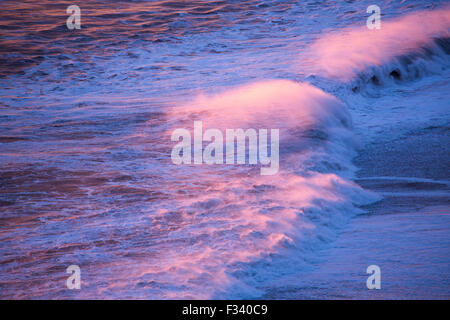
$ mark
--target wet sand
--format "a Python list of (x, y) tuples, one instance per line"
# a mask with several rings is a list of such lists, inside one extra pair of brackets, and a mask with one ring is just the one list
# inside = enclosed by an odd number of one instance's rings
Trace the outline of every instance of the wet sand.
[[(328, 279), (344, 279), (326, 290), (325, 296), (338, 298), (371, 299), (450, 299), (450, 224), (449, 195), (450, 188), (449, 177), (449, 142), (450, 130), (444, 127), (429, 127), (422, 130), (410, 132), (393, 141), (378, 141), (364, 148), (355, 160), (360, 169), (357, 182), (365, 188), (376, 192), (384, 197), (381, 201), (365, 208), (368, 214), (357, 216), (341, 234), (334, 246), (327, 262), (322, 269)], [(380, 267), (382, 277), (380, 290), (368, 290), (365, 283), (368, 276), (365, 272), (366, 267), (374, 263)], [(368, 179), (368, 177), (390, 177)], [(342, 276), (332, 273), (339, 272)], [(320, 294), (314, 297), (320, 298)]]
[[(275, 290), (269, 295), (278, 299), (450, 299), (450, 253), (449, 166), (448, 160), (449, 150), (448, 140), (450, 131), (445, 128), (429, 128), (416, 132), (410, 132), (397, 139), (380, 141), (365, 146), (354, 161), (360, 169), (357, 182), (365, 188), (376, 192), (383, 196), (382, 200), (365, 208), (366, 212), (354, 218), (342, 231), (330, 249), (325, 250), (320, 254), (322, 261), (313, 272), (304, 275), (300, 285)], [(366, 268), (373, 263), (381, 268), (381, 290), (368, 290), (366, 286), (367, 277)]]

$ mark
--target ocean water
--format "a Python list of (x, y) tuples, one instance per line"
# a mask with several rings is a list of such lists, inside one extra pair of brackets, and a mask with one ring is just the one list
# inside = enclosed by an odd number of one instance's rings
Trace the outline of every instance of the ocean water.
[[(315, 282), (308, 275), (317, 274), (343, 229), (389, 193), (378, 185), (391, 181), (393, 172), (403, 177), (393, 179), (397, 192), (404, 180), (418, 184), (431, 177), (439, 186), (439, 197), (449, 199), (448, 159), (442, 156), (443, 171), (407, 177), (386, 162), (384, 176), (371, 176), (368, 154), (363, 163), (355, 165), (352, 160), (364, 146), (438, 128), (446, 138), (449, 124), (450, 9), (446, 1), (383, 1), (379, 4), (382, 13), (381, 30), (368, 30), (366, 9), (372, 1), (99, 1), (84, 1), (81, 7), (81, 30), (68, 30), (66, 25), (68, 1), (3, 1), (0, 16), (0, 191), (0, 298), (77, 298), (198, 299), (309, 298), (312, 290), (286, 294), (286, 288), (310, 287)], [(170, 156), (173, 145), (169, 135), (176, 128), (192, 129), (195, 120), (201, 120), (206, 128), (280, 128), (280, 170), (275, 176), (261, 176), (258, 165), (173, 165)], [(82, 290), (67, 290), (65, 269), (74, 263), (82, 269)], [(340, 298), (355, 288), (345, 287), (326, 298)], [(375, 236), (356, 229), (368, 244)], [(448, 254), (448, 233), (440, 243)], [(391, 290), (386, 298), (403, 298)], [(440, 257), (449, 264), (450, 254)], [(448, 213), (448, 204), (438, 212)], [(430, 288), (439, 281), (433, 278)]]

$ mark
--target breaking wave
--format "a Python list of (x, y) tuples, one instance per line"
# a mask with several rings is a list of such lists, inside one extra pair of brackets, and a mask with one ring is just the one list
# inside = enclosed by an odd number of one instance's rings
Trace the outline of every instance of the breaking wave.
[(446, 7), (438, 10), (415, 12), (400, 18), (389, 20), (382, 20), (380, 29), (369, 30), (365, 27), (356, 28), (350, 27), (322, 37), (313, 43), (306, 56), (314, 57), (314, 63), (311, 73), (316, 76), (350, 84), (351, 88), (355, 92), (368, 85), (388, 85), (394, 82), (410, 81), (429, 75), (441, 73), (443, 69), (447, 69), (450, 65), (450, 9)]
[[(22, 32), (21, 19), (12, 19), (8, 14), (5, 32), (19, 39), (2, 41), (8, 53), (2, 73), (3, 111), (1, 191), (2, 220), (1, 275), (2, 297), (23, 298), (247, 298), (270, 297), (270, 292), (297, 284), (303, 273), (317, 267), (321, 249), (327, 247), (350, 218), (363, 210), (358, 207), (380, 199), (353, 182), (356, 169), (351, 161), (357, 145), (349, 109), (373, 102), (358, 95), (354, 106), (334, 90), (336, 85), (357, 91), (415, 79), (449, 67), (449, 8), (418, 12), (391, 20), (383, 19), (380, 31), (354, 27), (323, 35), (323, 28), (336, 26), (328, 14), (334, 7), (346, 24), (353, 23), (354, 6), (365, 7), (354, 2), (334, 2), (324, 9), (321, 2), (271, 1), (273, 7), (253, 1), (225, 4), (208, 2), (200, 9), (196, 3), (124, 3), (126, 10), (110, 9), (110, 2), (98, 1), (89, 5), (95, 24), (83, 29), (85, 33), (68, 38), (64, 27), (53, 29), (59, 9), (50, 12), (37, 31), (32, 23)], [(275, 176), (261, 176), (258, 165), (174, 165), (170, 159), (172, 129), (181, 127), (191, 130), (195, 120), (202, 120), (205, 129), (269, 128), (280, 129), (280, 169)], [(212, 94), (214, 89), (244, 80), (274, 78), (297, 79), (292, 63), (298, 57), (298, 48), (308, 47), (311, 38), (298, 38), (300, 30), (319, 38), (302, 58), (312, 77), (305, 79), (312, 83), (278, 80), (257, 81)], [(80, 264), (83, 274), (83, 289), (72, 293), (64, 287), (65, 265)], [(178, 93), (188, 96), (200, 87), (206, 91), (188, 103), (178, 101)], [(33, 40), (32, 49), (23, 52), (21, 44)], [(107, 27), (100, 18), (105, 14), (112, 16)], [(27, 19), (35, 10), (26, 3)], [(324, 12), (321, 24), (317, 23), (317, 12)], [(45, 42), (42, 35), (52, 35)], [(161, 22), (148, 24), (148, 19)]]

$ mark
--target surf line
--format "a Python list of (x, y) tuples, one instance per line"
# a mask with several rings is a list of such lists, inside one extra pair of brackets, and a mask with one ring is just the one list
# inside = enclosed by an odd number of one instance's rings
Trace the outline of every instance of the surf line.
[[(247, 153), (248, 155), (248, 163), (252, 165), (261, 164), (260, 171), (261, 175), (272, 175), (277, 173), (279, 168), (279, 129), (270, 129), (270, 153), (269, 155), (268, 134), (268, 129), (261, 129), (257, 130), (251, 128), (244, 131), (243, 129), (225, 129), (225, 150), (226, 155), (224, 161), (224, 136), (221, 130), (212, 128), (208, 129), (203, 133), (203, 125), (202, 121), (194, 121), (193, 140), (193, 153), (194, 155), (193, 164), (246, 164)], [(171, 141), (178, 142), (172, 149), (171, 155), (171, 159), (174, 164), (192, 164), (192, 140), (190, 131), (183, 128), (176, 128), (171, 135)], [(203, 148), (203, 142), (211, 142)], [(246, 147), (248, 139), (248, 153)]]

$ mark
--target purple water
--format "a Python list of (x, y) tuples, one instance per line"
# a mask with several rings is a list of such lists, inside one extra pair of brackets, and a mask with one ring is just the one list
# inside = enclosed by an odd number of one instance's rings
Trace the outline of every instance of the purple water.
[[(373, 209), (386, 215), (385, 219), (378, 218), (373, 224), (392, 235), (402, 228), (398, 218), (392, 220), (397, 226), (387, 230), (380, 222), (389, 223), (389, 214), (398, 211), (394, 202), (368, 208), (394, 190), (402, 204), (411, 203), (411, 190), (400, 188), (405, 176), (417, 185), (427, 178), (425, 187), (419, 190), (422, 206), (444, 203), (435, 219), (421, 219), (448, 230), (448, 174), (449, 68), (449, 47), (450, 15), (444, 1), (383, 1), (381, 33), (374, 37), (365, 26), (371, 1), (138, 1), (84, 1), (81, 7), (81, 30), (68, 30), (66, 25), (68, 1), (3, 1), (0, 16), (0, 298), (136, 298), (145, 299), (202, 298), (334, 298), (367, 296), (364, 270), (374, 260), (361, 258), (376, 236), (356, 220)], [(193, 120), (201, 120), (210, 128), (280, 128), (280, 172), (273, 176), (261, 176), (254, 166), (173, 165), (169, 156), (173, 146), (169, 135), (176, 127), (192, 128)], [(440, 131), (443, 147), (437, 159), (442, 167), (431, 172), (402, 171), (390, 160), (375, 169), (389, 152), (375, 146), (414, 134), (425, 134), (430, 127)], [(442, 231), (426, 257), (437, 257), (441, 277), (433, 276), (417, 283), (441, 298), (449, 298), (448, 265), (450, 261), (448, 233)], [(375, 298), (405, 298), (406, 279), (388, 275), (393, 290), (379, 292)], [(82, 269), (82, 289), (73, 291), (66, 289), (66, 268), (74, 263)], [(400, 265), (388, 260), (401, 249), (388, 246), (377, 251), (377, 262), (389, 269)], [(344, 284), (355, 279), (349, 260), (354, 254), (352, 244), (360, 248), (356, 264), (363, 274), (361, 286)], [(403, 250), (416, 247), (415, 239), (401, 238)], [(408, 256), (400, 262), (415, 275), (414, 262)], [(408, 160), (411, 156), (399, 147), (397, 159)], [(384, 176), (396, 177), (391, 187)], [(361, 148), (359, 162), (351, 162)], [(357, 239), (344, 237), (348, 229)], [(331, 269), (340, 272), (328, 278)], [(328, 293), (316, 293), (319, 286)], [(425, 297), (421, 291), (412, 297)]]

